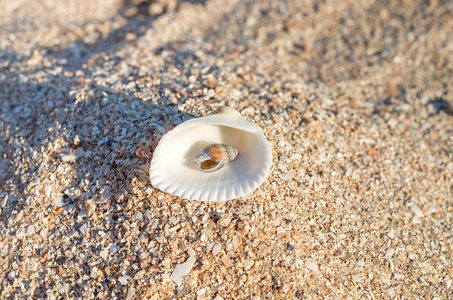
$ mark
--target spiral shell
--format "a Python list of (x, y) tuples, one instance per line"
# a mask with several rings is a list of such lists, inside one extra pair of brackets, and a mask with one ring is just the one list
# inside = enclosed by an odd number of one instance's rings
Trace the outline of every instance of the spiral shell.
[[(191, 200), (210, 201), (230, 200), (244, 196), (253, 191), (265, 181), (270, 171), (272, 163), (272, 147), (258, 127), (245, 119), (234, 109), (225, 106), (219, 114), (189, 120), (180, 124), (163, 136), (153, 154), (150, 169), (150, 179), (153, 186), (170, 194)], [(197, 159), (201, 165), (205, 159), (210, 162), (200, 170), (197, 166)], [(223, 158), (218, 161), (215, 157), (219, 154)], [(204, 158), (209, 151), (207, 156), (215, 159)], [(233, 159), (236, 150), (238, 155)], [(228, 158), (224, 155), (229, 151)]]
[(195, 165), (200, 171), (205, 172), (213, 172), (218, 170), (222, 168), (225, 164), (230, 162), (234, 160), (238, 155), (238, 150), (236, 147), (219, 144), (212, 144), (203, 149), (202, 153), (195, 158)]

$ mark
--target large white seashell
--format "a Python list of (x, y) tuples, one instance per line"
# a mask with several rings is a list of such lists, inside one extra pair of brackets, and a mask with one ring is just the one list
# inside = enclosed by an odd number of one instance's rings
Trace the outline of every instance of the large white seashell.
[[(150, 180), (154, 187), (170, 194), (191, 200), (210, 201), (228, 200), (238, 198), (252, 192), (264, 182), (269, 174), (272, 163), (272, 151), (271, 146), (260, 129), (243, 118), (235, 109), (225, 106), (219, 114), (189, 120), (180, 124), (163, 136), (154, 152), (150, 169)], [(194, 160), (210, 144), (221, 144), (236, 147), (239, 153), (236, 158), (214, 172), (202, 172), (195, 167)]]

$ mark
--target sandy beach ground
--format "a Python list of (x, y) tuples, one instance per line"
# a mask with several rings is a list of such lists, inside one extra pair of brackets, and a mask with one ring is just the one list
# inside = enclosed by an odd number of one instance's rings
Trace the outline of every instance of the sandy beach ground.
[[(453, 299), (453, 1), (369, 1), (251, 0), (163, 1), (158, 2), (81, 0), (0, 0), (0, 299)], [(236, 108), (250, 121), (261, 127), (273, 146), (274, 160), (270, 178), (255, 192), (240, 199), (214, 203), (183, 200), (154, 189), (147, 177), (153, 152), (163, 134), (187, 119), (208, 115), (224, 105)], [(187, 276), (176, 284), (173, 272), (181, 263), (193, 264)]]

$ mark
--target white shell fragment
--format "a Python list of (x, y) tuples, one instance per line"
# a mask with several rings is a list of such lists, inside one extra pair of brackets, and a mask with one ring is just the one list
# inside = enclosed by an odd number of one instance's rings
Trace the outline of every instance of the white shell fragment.
[(181, 284), (184, 279), (184, 277), (188, 275), (196, 260), (195, 257), (191, 256), (185, 262), (181, 264), (177, 264), (174, 270), (171, 275), (172, 280), (178, 285), (182, 285)]
[[(192, 119), (182, 123), (164, 135), (155, 150), (150, 168), (150, 180), (154, 187), (173, 195), (190, 200), (211, 201), (229, 200), (241, 197), (253, 191), (265, 181), (270, 171), (272, 163), (272, 151), (271, 146), (260, 129), (255, 125), (247, 121), (234, 108), (224, 107), (219, 114)], [(228, 158), (215, 162), (205, 170), (200, 170), (197, 166), (197, 160), (201, 164), (207, 152), (209, 157), (210, 147), (224, 147), (221, 152), (225, 158), (225, 152), (231, 151)]]

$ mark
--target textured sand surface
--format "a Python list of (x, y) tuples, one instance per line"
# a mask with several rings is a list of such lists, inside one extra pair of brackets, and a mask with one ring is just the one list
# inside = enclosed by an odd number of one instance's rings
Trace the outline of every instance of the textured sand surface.
[[(160, 2), (81, 0), (54, 1), (0, 0), (0, 299), (436, 299), (453, 299), (453, 1), (370, 1), (250, 0), (164, 1)], [(274, 148), (274, 164), (268, 180), (255, 192), (240, 199), (217, 203), (182, 200), (153, 188), (147, 176), (153, 152), (163, 134), (187, 119), (207, 115), (224, 105), (235, 107), (250, 121), (261, 127)]]

